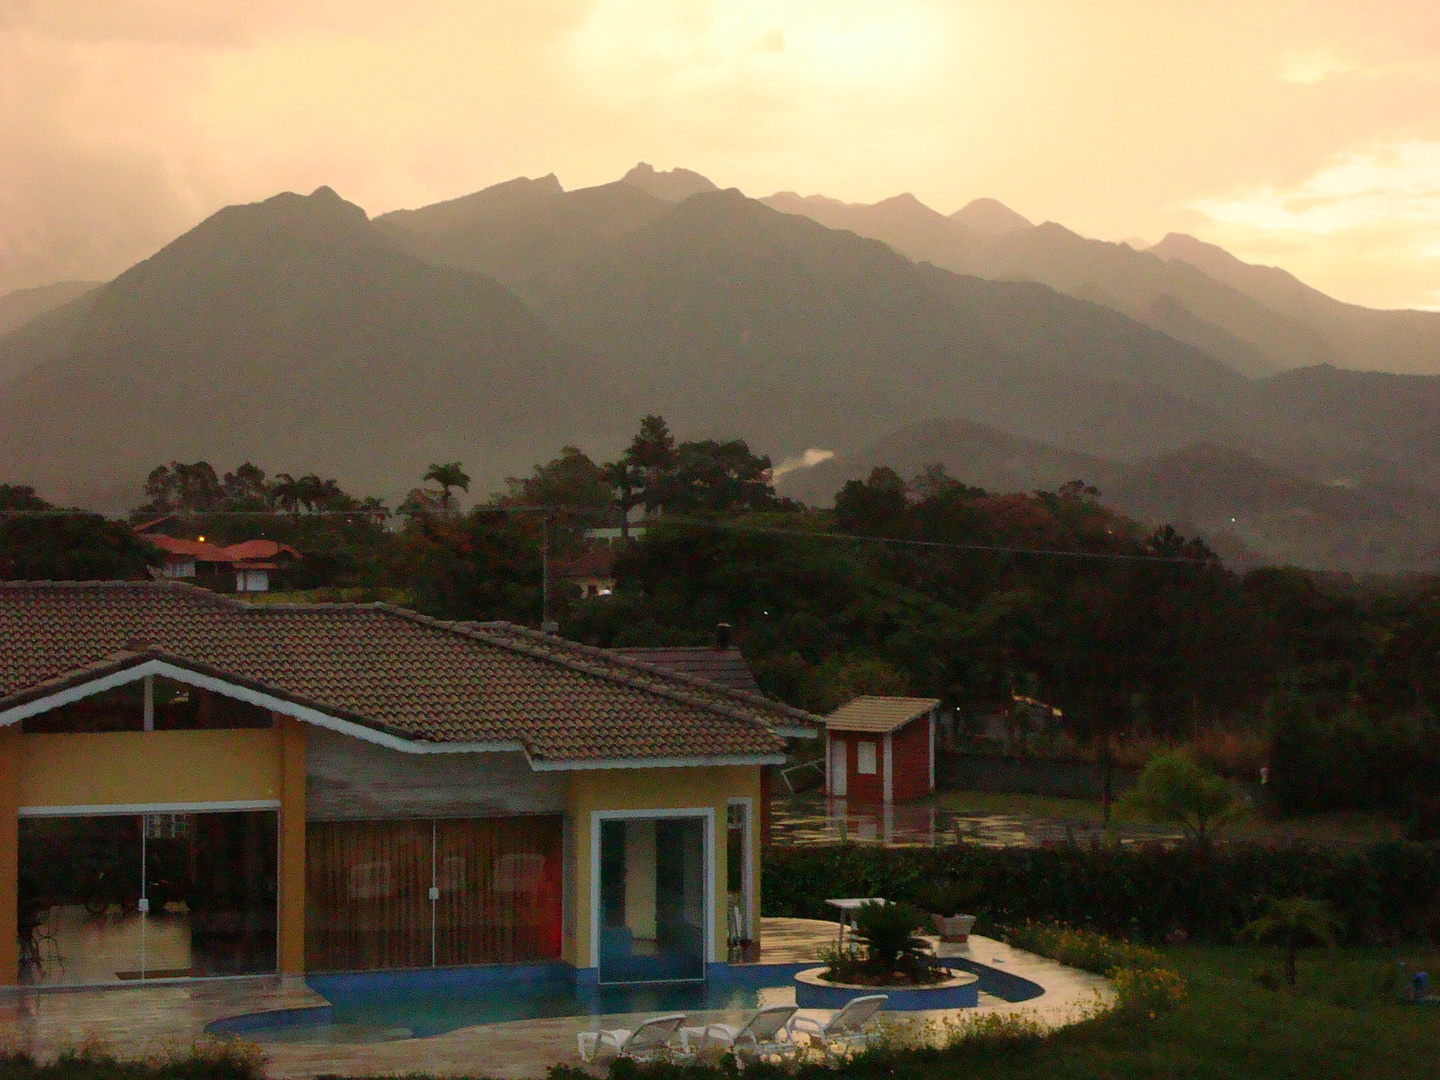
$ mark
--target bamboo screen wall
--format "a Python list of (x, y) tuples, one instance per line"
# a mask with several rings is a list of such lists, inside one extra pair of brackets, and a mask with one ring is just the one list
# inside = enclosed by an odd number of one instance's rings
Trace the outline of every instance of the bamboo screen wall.
[(347, 971), (559, 959), (561, 922), (561, 818), (537, 816), (482, 819), (311, 823), (307, 829), (307, 971)]

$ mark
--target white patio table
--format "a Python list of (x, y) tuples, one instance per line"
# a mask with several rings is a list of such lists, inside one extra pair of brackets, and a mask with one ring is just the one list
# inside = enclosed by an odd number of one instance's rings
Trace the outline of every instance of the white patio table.
[(848, 927), (852, 938), (854, 933), (853, 916), (855, 911), (864, 904), (877, 904), (884, 905), (888, 903), (887, 899), (876, 897), (869, 898), (832, 898), (825, 901), (828, 905), (838, 908), (840, 916), (839, 925), (839, 934), (837, 942), (837, 949), (843, 951), (845, 947), (846, 933)]

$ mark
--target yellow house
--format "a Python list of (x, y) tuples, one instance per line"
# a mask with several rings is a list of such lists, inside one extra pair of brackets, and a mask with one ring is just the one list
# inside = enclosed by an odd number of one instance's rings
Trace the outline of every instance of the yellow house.
[(763, 766), (783, 761), (784, 737), (816, 735), (818, 719), (752, 694), (505, 623), (445, 623), (387, 605), (251, 605), (177, 583), (0, 583), (0, 981), (77, 985), (267, 973), (298, 974), (488, 964), (569, 964), (580, 982), (699, 980), (759, 932), (758, 846)]

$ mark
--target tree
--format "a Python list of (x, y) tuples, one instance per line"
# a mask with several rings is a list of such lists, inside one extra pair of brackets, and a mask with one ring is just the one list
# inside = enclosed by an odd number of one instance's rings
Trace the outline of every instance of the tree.
[(270, 508), (270, 487), (267, 483), (265, 471), (247, 460), (233, 472), (224, 473), (221, 484), (225, 509), (233, 511), (260, 512)]
[(47, 511), (55, 508), (49, 502), (37, 495), (35, 489), (28, 485), (14, 485), (0, 483), (0, 511), (16, 512), (21, 511)]
[(441, 488), (439, 504), (441, 510), (446, 511), (454, 508), (453, 488), (468, 492), (470, 477), (464, 472), (460, 461), (454, 461), (441, 464), (432, 463), (422, 478), (423, 481), (433, 482)]
[(895, 471), (887, 467), (880, 466), (873, 469), (868, 479), (864, 483), (854, 480), (847, 482), (835, 498), (835, 519), (837, 527), (843, 532), (871, 535), (894, 535), (904, 531), (907, 506), (907, 494), (904, 482)]
[(299, 482), (290, 473), (281, 473), (276, 476), (269, 489), (269, 498), (278, 509), (298, 517), (302, 499), (302, 489)]
[(147, 478), (144, 490), (147, 501), (134, 510), (137, 515), (162, 515), (179, 511), (198, 513), (212, 512), (222, 508), (225, 498), (223, 486), (213, 467), (204, 460), (186, 464), (174, 461), (167, 466), (161, 465), (154, 469)]
[(1300, 946), (1317, 943), (1333, 947), (1338, 921), (1326, 902), (1309, 897), (1299, 896), (1281, 899), (1272, 898), (1268, 900), (1266, 911), (1259, 917), (1246, 925), (1240, 933), (1243, 938), (1260, 942), (1274, 942), (1285, 950), (1285, 971), (1288, 984), (1293, 990), (1297, 983), (1297, 959)]
[(141, 540), (126, 523), (106, 520), (99, 515), (77, 511), (73, 513), (0, 516), (0, 580), (148, 580), (150, 566), (161, 562), (159, 550)]
[(638, 479), (631, 465), (622, 460), (604, 465), (604, 469), (612, 490), (614, 503), (619, 512), (620, 520), (621, 540), (629, 541), (629, 513), (641, 499), (634, 493)]
[(667, 482), (676, 467), (678, 457), (674, 439), (664, 419), (655, 415), (647, 415), (642, 419), (639, 431), (620, 460), (632, 471), (642, 504), (650, 514), (659, 509), (666, 496)]
[(752, 454), (745, 440), (724, 441), (708, 440), (681, 443), (677, 449), (674, 468), (662, 482), (662, 490), (657, 502), (667, 513), (707, 513), (716, 514), (759, 511), (773, 508), (777, 503), (772, 482), (770, 458)]
[(558, 457), (536, 467), (532, 477), (508, 477), (505, 482), (509, 490), (495, 497), (496, 505), (528, 505), (600, 510), (611, 504), (611, 480), (609, 470), (612, 466), (601, 467), (575, 446), (565, 446)]
[(1198, 762), (1187, 752), (1177, 751), (1152, 758), (1142, 771), (1134, 788), (1121, 797), (1118, 807), (1122, 812), (1156, 821), (1180, 823), (1198, 842), (1205, 842), (1215, 828), (1229, 821), (1239, 813), (1243, 804), (1233, 785)]

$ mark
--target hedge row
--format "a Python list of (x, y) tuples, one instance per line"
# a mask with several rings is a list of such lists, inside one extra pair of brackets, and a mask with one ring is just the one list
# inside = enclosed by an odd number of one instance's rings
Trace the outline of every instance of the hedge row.
[(1224, 944), (1261, 911), (1265, 897), (1308, 895), (1328, 901), (1342, 921), (1345, 940), (1356, 943), (1440, 942), (1440, 845), (1388, 843), (1350, 852), (1297, 846), (1277, 849), (1239, 843), (1204, 849), (1114, 846), (989, 849), (970, 846), (889, 849), (873, 845), (773, 846), (765, 850), (763, 869), (763, 911), (765, 915), (833, 919), (836, 911), (825, 903), (827, 897), (877, 896), (910, 902), (922, 886), (951, 882), (976, 889), (977, 932), (1027, 921), (1056, 921), (1154, 943), (1180, 933), (1199, 941)]

